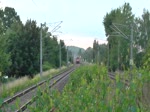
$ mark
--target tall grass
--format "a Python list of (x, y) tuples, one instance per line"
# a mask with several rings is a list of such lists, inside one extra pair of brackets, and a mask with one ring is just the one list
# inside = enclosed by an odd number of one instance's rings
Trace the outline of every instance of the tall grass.
[[(22, 90), (30, 86), (39, 82), (40, 81), (51, 77), (55, 74), (61, 71), (60, 70), (60, 69), (50, 69), (50, 70), (43, 72), (42, 76), (40, 78), (40, 74), (35, 75), (33, 79), (28, 78), (27, 76), (23, 77), (20, 78), (7, 83), (1, 84), (0, 89), (0, 98), (5, 98), (9, 96), (11, 96), (20, 91), (21, 90)], [(66, 68), (64, 65), (61, 69), (62, 70), (66, 69)]]

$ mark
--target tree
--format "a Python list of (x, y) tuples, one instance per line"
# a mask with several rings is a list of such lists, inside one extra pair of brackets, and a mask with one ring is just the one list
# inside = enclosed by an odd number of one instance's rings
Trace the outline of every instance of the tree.
[[(110, 36), (115, 34), (114, 33), (115, 31), (111, 28), (113, 25), (113, 23), (117, 23), (129, 26), (133, 23), (134, 19), (134, 15), (132, 13), (132, 9), (129, 3), (125, 3), (122, 7), (115, 9), (113, 9), (109, 14), (108, 12), (104, 18), (104, 19), (103, 23), (105, 28), (106, 36), (108, 36), (108, 40), (109, 50), (109, 61), (111, 69), (116, 70), (119, 64), (119, 69), (120, 68), (123, 68), (123, 65), (126, 68), (130, 67), (129, 66), (129, 56), (130, 58), (129, 51), (129, 45), (130, 45), (129, 41), (123, 38), (121, 37), (123, 36)], [(125, 28), (119, 25), (119, 29), (127, 35), (130, 35), (130, 31), (129, 28)], [(120, 59), (119, 63), (118, 62), (118, 55)], [(118, 54), (118, 50), (120, 51), (119, 56)], [(120, 44), (120, 46), (118, 45)], [(119, 46), (119, 49), (118, 47)]]
[(81, 54), (83, 55), (81, 55), (83, 60), (87, 62), (92, 63), (93, 61), (93, 48), (89, 47)]
[(81, 56), (82, 54), (81, 47), (78, 52), (78, 56)]
[(0, 73), (1, 71), (4, 75), (4, 72), (11, 63), (10, 58), (10, 53), (5, 51), (8, 49), (7, 48), (7, 39), (5, 35), (7, 31), (11, 26), (14, 22), (20, 22), (20, 18), (19, 17), (15, 11), (14, 8), (6, 7), (5, 6), (4, 12), (1, 8), (0, 11), (0, 18), (1, 16), (0, 21)]
[(98, 49), (99, 45), (98, 47), (98, 41), (94, 40), (93, 45), (93, 61), (94, 63), (98, 62), (98, 51), (99, 47)]
[(107, 53), (108, 55), (107, 50), (107, 45), (105, 44), (100, 44), (99, 47), (99, 53), (100, 63), (102, 63), (106, 65), (107, 65), (107, 57), (108, 59)]
[(150, 40), (148, 43), (148, 48), (147, 46), (146, 53), (144, 54), (143, 61), (143, 68), (148, 70), (149, 72), (150, 70)]
[[(140, 67), (146, 62), (145, 57), (146, 57), (149, 55), (147, 54), (149, 50), (148, 49), (150, 37), (149, 38), (150, 32), (150, 27), (149, 29), (150, 23), (150, 14), (148, 10), (144, 9), (143, 12), (142, 16), (135, 19), (135, 28), (136, 26), (135, 40), (136, 54), (135, 58), (136, 56), (135, 60), (134, 60), (137, 67)], [(143, 61), (144, 59), (144, 62)]]
[(135, 41), (136, 39), (136, 44), (139, 45), (137, 46), (142, 48), (140, 49), (146, 49), (148, 43), (150, 32), (150, 27), (149, 29), (150, 21), (150, 14), (148, 10), (144, 9), (143, 12), (142, 18), (136, 18), (135, 22), (136, 24), (137, 32), (136, 37)]
[(4, 29), (5, 31), (9, 28), (11, 27), (12, 23), (16, 22), (20, 22), (20, 18), (17, 14), (14, 8), (9, 7), (5, 7), (3, 14), (3, 17), (2, 17)]
[(34, 74), (39, 72), (39, 52), (40, 54), (39, 48), (40, 48), (38, 43), (40, 43), (39, 32), (40, 32), (40, 28), (38, 27), (37, 26), (35, 21), (27, 20), (26, 24), (24, 25), (21, 23), (17, 23), (19, 22), (14, 23), (11, 28), (7, 33), (8, 42), (8, 46), (7, 51), (10, 52), (11, 63), (12, 63), (6, 71), (7, 74), (11, 76), (21, 77), (22, 76), (26, 75), (31, 76)]
[(0, 9), (0, 18), (1, 16), (0, 21), (0, 35), (2, 36), (4, 32), (4, 28), (3, 21), (4, 13), (2, 9)]
[(44, 43), (43, 48), (43, 55), (44, 53), (43, 59), (43, 63), (47, 63), (49, 66), (50, 67), (59, 67), (59, 46), (57, 41), (57, 37), (54, 36), (52, 37), (49, 36), (47, 37), (42, 38), (44, 39), (43, 43), (44, 41), (43, 45)]
[(4, 74), (4, 70), (11, 64), (10, 59), (10, 54), (8, 53), (6, 53), (6, 47), (7, 43), (6, 45), (6, 40), (3, 35), (2, 37), (1, 35), (0, 40), (0, 73), (1, 71), (3, 76)]
[(63, 66), (65, 63), (66, 65), (67, 59), (67, 52), (65, 44), (63, 40), (60, 40), (61, 50), (61, 57)]

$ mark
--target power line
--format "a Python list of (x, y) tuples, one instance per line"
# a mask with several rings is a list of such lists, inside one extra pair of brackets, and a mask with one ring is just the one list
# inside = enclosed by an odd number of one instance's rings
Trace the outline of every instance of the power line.
[[(33, 4), (39, 9), (41, 9), (34, 0), (32, 0)], [(41, 16), (46, 18), (46, 14), (44, 13), (41, 14), (44, 16)], [(46, 22), (46, 19), (45, 20)]]
[(34, 0), (32, 0), (33, 4), (37, 7), (38, 7), (36, 3), (35, 4)]

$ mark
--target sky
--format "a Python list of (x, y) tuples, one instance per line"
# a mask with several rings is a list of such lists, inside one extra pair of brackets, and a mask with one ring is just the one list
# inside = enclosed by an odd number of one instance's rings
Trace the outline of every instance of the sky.
[(105, 32), (103, 24), (103, 19), (107, 12), (108, 13), (113, 9), (115, 9), (121, 6), (126, 2), (130, 3), (130, 4), (132, 8), (133, 15), (134, 13), (136, 17), (140, 17), (142, 15), (143, 11), (144, 8), (149, 10), (150, 12), (150, 0), (0, 0), (0, 7), (4, 7), (7, 6), (15, 8), (15, 9), (17, 13), (20, 17), (23, 23), (25, 23), (27, 19), (37, 20), (36, 21), (39, 26), (41, 22), (42, 23), (46, 22), (49, 27), (49, 31), (50, 31), (58, 24), (53, 24), (60, 21), (63, 21), (60, 28), (58, 31), (53, 33), (53, 35), (58, 35), (58, 38), (64, 40), (66, 45), (71, 45), (81, 47), (85, 49), (93, 46), (93, 42), (95, 38), (100, 44), (105, 43), (107, 43), (107, 37), (105, 36)]

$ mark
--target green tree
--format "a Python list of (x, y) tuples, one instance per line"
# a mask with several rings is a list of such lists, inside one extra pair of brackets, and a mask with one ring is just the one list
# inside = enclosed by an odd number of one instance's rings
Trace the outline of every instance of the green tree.
[(80, 50), (79, 48), (78, 55), (79, 56), (83, 55), (82, 54), (81, 48)]
[(51, 67), (59, 67), (59, 46), (57, 41), (57, 37), (53, 36), (51, 37), (50, 36), (42, 38), (44, 39), (43, 43), (44, 41), (43, 45), (44, 43), (43, 48), (44, 52), (43, 50), (44, 53), (42, 54), (44, 54), (43, 58), (43, 62), (46, 63), (50, 63), (48, 65)]
[(4, 74), (4, 72), (7, 67), (11, 64), (10, 59), (10, 54), (8, 53), (6, 53), (6, 44), (7, 46), (6, 42), (7, 43), (5, 38), (3, 37), (5, 36), (1, 36), (0, 39), (0, 73), (1, 71), (3, 76)]
[[(110, 35), (114, 35), (115, 31), (111, 28), (113, 25), (113, 23), (117, 23), (129, 26), (133, 23), (134, 19), (134, 15), (132, 13), (132, 9), (129, 3), (125, 3), (122, 7), (115, 9), (113, 9), (109, 14), (108, 12), (104, 18), (103, 24), (104, 24), (106, 34), (109, 46), (109, 56), (110, 65), (111, 69), (116, 70), (119, 64), (120, 69), (124, 67), (127, 68), (129, 67), (129, 59), (130, 55), (129, 54), (130, 42), (122, 37), (123, 36), (112, 36)], [(119, 25), (118, 28), (127, 35), (130, 35), (130, 31), (129, 28), (125, 27), (123, 27)], [(118, 64), (118, 55), (119, 57), (120, 58), (120, 62)], [(118, 54), (118, 51), (120, 51), (119, 55)], [(120, 44), (120, 46), (118, 45)], [(119, 46), (119, 49), (118, 47)]]
[(99, 55), (100, 63), (102, 63), (106, 65), (107, 65), (107, 62), (108, 57), (107, 53), (108, 55), (107, 50), (107, 45), (105, 44), (100, 44), (99, 47)]
[(142, 67), (143, 63), (145, 65), (143, 66), (148, 66), (148, 58), (149, 50), (149, 46), (150, 36), (149, 38), (150, 32), (150, 27), (149, 29), (150, 23), (150, 14), (148, 10), (144, 9), (143, 12), (142, 16), (135, 19), (136, 29), (135, 42), (137, 50), (136, 49), (137, 55), (136, 53), (135, 63), (137, 67)]
[(150, 37), (149, 38), (150, 32), (150, 27), (149, 29), (150, 21), (150, 14), (148, 10), (144, 9), (143, 12), (142, 16), (143, 17), (139, 18), (140, 17), (136, 18), (135, 22), (136, 24), (137, 32), (135, 41), (139, 48), (140, 46), (141, 48), (142, 49), (146, 49), (148, 42), (148, 41)]
[(5, 36), (7, 31), (11, 26), (14, 22), (20, 22), (20, 18), (19, 17), (15, 11), (14, 8), (7, 7), (6, 6), (4, 10), (0, 9), (0, 18), (1, 16), (0, 21), (0, 71), (4, 74), (6, 73), (4, 72), (8, 67), (11, 63), (10, 58), (10, 54), (11, 53), (7, 52), (7, 45), (8, 45), (6, 36)]
[(16, 22), (20, 22), (20, 18), (17, 14), (17, 13), (14, 8), (9, 7), (5, 7), (5, 10), (4, 8), (2, 19), (5, 32), (10, 26), (11, 28), (12, 23)]
[(146, 53), (144, 54), (143, 61), (143, 68), (148, 69), (146, 70), (150, 71), (150, 40), (148, 43), (148, 48), (147, 46)]
[(66, 65), (67, 59), (67, 52), (65, 44), (63, 40), (60, 40), (61, 50), (61, 57), (63, 66), (65, 63)]
[(39, 72), (39, 52), (40, 54), (39, 48), (40, 48), (38, 43), (40, 43), (39, 38), (39, 34), (40, 30), (39, 26), (38, 28), (35, 21), (27, 20), (26, 24), (24, 25), (21, 23), (17, 23), (19, 22), (14, 23), (10, 29), (7, 33), (8, 43), (8, 47), (7, 51), (10, 52), (11, 62), (12, 63), (6, 71), (8, 75), (19, 77), (26, 75), (31, 76), (36, 73)]
[(90, 47), (88, 47), (82, 55), (82, 56), (86, 62), (91, 62), (89, 63), (93, 62), (93, 49)]
[(93, 45), (93, 61), (94, 63), (98, 62), (98, 48), (99, 50), (98, 46), (99, 48), (98, 41), (94, 40)]

